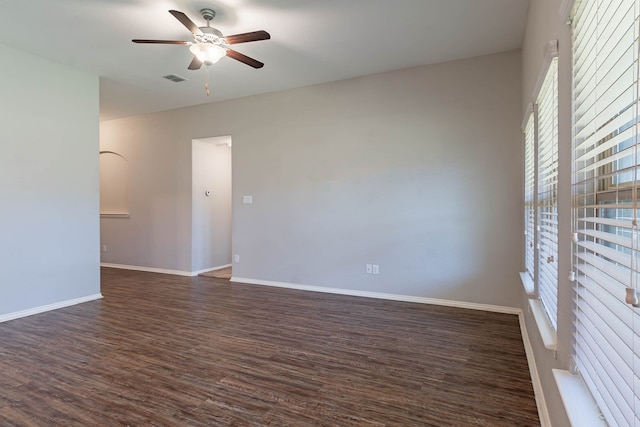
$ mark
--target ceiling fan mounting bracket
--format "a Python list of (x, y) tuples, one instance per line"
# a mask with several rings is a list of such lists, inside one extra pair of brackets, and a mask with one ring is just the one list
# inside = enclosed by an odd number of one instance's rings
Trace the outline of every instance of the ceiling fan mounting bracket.
[(216, 15), (215, 11), (212, 9), (208, 8), (204, 8), (200, 10), (201, 16), (208, 22), (214, 19)]
[(199, 27), (201, 34), (194, 34), (194, 43), (210, 43), (218, 45), (227, 43), (224, 39), (223, 34), (218, 30), (210, 26), (210, 22), (216, 15), (215, 10), (208, 8), (204, 8), (200, 10), (202, 17), (207, 21), (206, 27)]

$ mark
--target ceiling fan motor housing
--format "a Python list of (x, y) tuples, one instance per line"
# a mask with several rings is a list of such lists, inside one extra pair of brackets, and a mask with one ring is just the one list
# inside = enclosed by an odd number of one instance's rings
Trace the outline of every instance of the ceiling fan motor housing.
[(219, 30), (210, 26), (210, 21), (213, 20), (216, 15), (215, 11), (209, 8), (205, 8), (200, 11), (203, 18), (207, 21), (207, 25), (203, 27), (199, 27), (203, 35), (194, 34), (194, 39), (196, 43), (209, 43), (220, 44), (225, 42), (223, 35)]
[(207, 42), (217, 44), (224, 43), (224, 39), (223, 35), (220, 31), (215, 28), (211, 27), (199, 27), (203, 34), (201, 35), (194, 35), (194, 39), (196, 39), (196, 42), (207, 43)]

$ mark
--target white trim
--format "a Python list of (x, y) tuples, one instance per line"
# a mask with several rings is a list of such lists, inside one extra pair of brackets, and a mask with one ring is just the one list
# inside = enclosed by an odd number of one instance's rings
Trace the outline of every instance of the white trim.
[(100, 263), (100, 266), (103, 267), (121, 269), (156, 273), (174, 275), (192, 277), (197, 276), (202, 273), (207, 272), (218, 270), (232, 266), (232, 264), (227, 264), (219, 266), (209, 268), (192, 272), (188, 271), (165, 269), (150, 267), (127, 265), (107, 263)]
[(404, 295), (391, 294), (356, 290), (315, 286), (262, 280), (236, 277), (234, 276), (229, 280), (232, 282), (268, 286), (334, 294), (354, 296), (389, 300), (420, 303), (486, 311), (517, 315), (521, 312), (520, 308), (457, 301)]
[(552, 325), (544, 308), (541, 301), (537, 299), (529, 299), (529, 306), (531, 313), (532, 313), (542, 340), (546, 348), (550, 350), (556, 351), (557, 347), (557, 335), (556, 331)]
[(522, 338), (528, 363), (532, 384), (540, 421), (541, 427), (550, 427), (552, 426), (550, 417), (544, 394), (544, 390), (541, 383), (533, 350), (527, 330), (525, 317), (521, 310), (519, 315), (519, 319)]
[(545, 49), (543, 65), (537, 79), (533, 94), (533, 99), (537, 100), (539, 93), (541, 89), (550, 66), (553, 60), (558, 57), (558, 40), (552, 40), (546, 45)]
[(6, 322), (12, 320), (29, 316), (70, 306), (103, 298), (101, 293), (91, 295), (63, 301), (32, 308), (2, 315), (0, 315), (0, 323)]
[(524, 289), (527, 296), (532, 298), (535, 294), (535, 286), (533, 281), (530, 276), (527, 272), (519, 272), (520, 278)]
[(120, 269), (141, 271), (165, 274), (184, 276), (188, 276), (190, 277), (196, 275), (191, 272), (185, 271), (165, 269), (149, 267), (137, 266), (117, 264), (107, 263), (100, 263), (101, 267), (115, 268)]
[(525, 132), (527, 124), (531, 115), (534, 114), (534, 103), (529, 103), (522, 122), (521, 127), (523, 133)]
[(578, 2), (574, 0), (563, 0), (559, 9), (559, 13), (563, 22), (567, 25), (571, 25), (572, 17), (573, 17), (574, 7)]
[(552, 40), (549, 42), (545, 51), (545, 62), (549, 64), (550, 64), (551, 60), (558, 57), (559, 56), (558, 45), (558, 40), (556, 39), (557, 40)]
[(232, 264), (226, 264), (224, 265), (218, 266), (201, 270), (195, 271), (191, 273), (193, 275), (191, 276), (196, 276), (202, 273), (210, 272), (220, 270), (225, 268), (232, 267)]
[(569, 371), (557, 369), (552, 369), (554, 377), (568, 417), (572, 427), (607, 427), (606, 423), (602, 418), (597, 405), (582, 378), (578, 375), (573, 375)]

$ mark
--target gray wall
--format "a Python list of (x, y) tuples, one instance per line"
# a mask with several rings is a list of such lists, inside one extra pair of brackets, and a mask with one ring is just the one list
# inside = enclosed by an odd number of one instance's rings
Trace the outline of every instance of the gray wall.
[[(231, 148), (228, 144), (232, 142), (230, 136), (193, 140), (192, 145), (192, 271), (200, 271), (231, 264), (231, 207), (232, 201)], [(210, 191), (209, 197), (205, 192)]]
[[(558, 236), (567, 236), (566, 240), (560, 239), (558, 259), (559, 284), (558, 309), (558, 349), (557, 354), (545, 348), (541, 340), (534, 318), (527, 309), (524, 314), (527, 330), (532, 346), (550, 417), (554, 427), (570, 425), (552, 374), (552, 368), (568, 369), (570, 352), (572, 307), (571, 306), (571, 284), (568, 279), (571, 270), (570, 255), (570, 246), (571, 226), (570, 221), (571, 195), (571, 48), (570, 27), (566, 25), (560, 15), (561, 0), (534, 0), (530, 4), (523, 50), (522, 121), (528, 104), (534, 100), (534, 91), (539, 75), (543, 73), (545, 48), (551, 40), (558, 40), (559, 120), (558, 136), (559, 140), (559, 177)], [(522, 305), (527, 308), (527, 297), (522, 289)], [(524, 137), (520, 137), (521, 145)]]
[[(118, 151), (130, 160), (132, 177), (131, 220), (103, 222), (102, 239), (119, 252), (108, 262), (187, 271), (191, 266), (190, 144), (193, 138), (220, 135), (233, 136), (233, 253), (241, 256), (233, 271), (235, 277), (519, 307), (522, 302), (517, 284), (522, 242), (520, 145), (521, 59), (519, 51), (493, 55), (147, 115), (101, 122), (101, 149)], [(365, 275), (365, 263), (380, 264), (380, 275)], [(252, 195), (254, 204), (242, 204), (243, 195)]]
[(128, 196), (130, 218), (101, 218), (100, 223), (100, 239), (102, 245), (107, 245), (108, 252), (102, 254), (101, 262), (191, 272), (191, 205), (192, 201), (191, 186), (191, 136), (184, 136), (189, 133), (186, 124), (172, 126), (173, 120), (166, 123), (158, 115), (101, 122), (100, 127), (100, 151), (114, 151), (127, 159), (129, 177)]
[(99, 294), (99, 238), (98, 111), (98, 77), (0, 45), (0, 112), (0, 135), (2, 139), (0, 159), (0, 192), (2, 207), (0, 214), (0, 316), (43, 306)]

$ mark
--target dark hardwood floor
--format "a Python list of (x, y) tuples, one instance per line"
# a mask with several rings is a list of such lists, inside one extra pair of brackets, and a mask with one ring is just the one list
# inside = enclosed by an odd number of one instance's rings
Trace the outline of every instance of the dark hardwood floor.
[(460, 309), (237, 284), (201, 276), (192, 278), (110, 269), (102, 269), (102, 291), (105, 299), (0, 324), (0, 425), (5, 426), (201, 426), (539, 426), (539, 422), (517, 316)]

